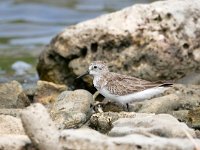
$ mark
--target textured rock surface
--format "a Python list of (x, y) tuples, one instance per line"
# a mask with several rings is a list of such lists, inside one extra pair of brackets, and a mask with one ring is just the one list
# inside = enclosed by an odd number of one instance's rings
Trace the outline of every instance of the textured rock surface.
[(21, 119), (13, 117), (14, 116), (4, 115), (0, 115), (0, 137), (3, 134), (25, 134), (24, 131), (22, 124)]
[[(18, 99), (22, 97), (20, 96), (23, 91), (22, 86), (16, 81), (12, 81), (8, 83), (1, 83), (0, 86), (0, 108), (18, 108), (19, 105), (19, 108), (22, 107), (23, 100), (20, 100)], [(27, 98), (24, 103), (28, 102), (27, 101), (26, 102)]]
[(41, 79), (58, 83), (67, 83), (71, 84), (76, 76), (84, 72), (87, 68), (89, 63), (94, 60), (107, 60), (111, 66), (111, 70), (143, 78), (148, 80), (169, 79), (176, 79), (192, 72), (200, 69), (200, 44), (199, 46), (200, 38), (200, 0), (189, 1), (191, 0), (177, 0), (175, 1), (162, 1), (149, 4), (145, 4), (135, 5), (117, 12), (106, 15), (69, 27), (55, 37), (40, 56), (37, 68)]
[(51, 115), (53, 119), (57, 124), (58, 127), (63, 129), (64, 128), (70, 128), (79, 127), (85, 123), (89, 118), (91, 115), (92, 111), (91, 106), (93, 103), (93, 99), (92, 94), (85, 90), (77, 90), (73, 91), (65, 91), (60, 94), (57, 98), (56, 102), (55, 102), (51, 111)]
[(191, 127), (199, 130), (200, 128), (200, 107), (197, 107), (197, 108), (190, 110), (189, 110), (187, 118), (188, 119), (187, 122), (190, 127), (191, 125)]
[(54, 102), (58, 95), (62, 92), (68, 89), (67, 86), (63, 85), (56, 84), (49, 82), (43, 81), (39, 81), (37, 82), (37, 86), (34, 96), (34, 102), (39, 102), (43, 104), (48, 104)]
[(57, 130), (55, 125), (51, 119), (47, 111), (43, 105), (38, 103), (30, 106), (22, 112), (21, 117), (24, 128), (26, 133), (29, 137), (31, 140), (31, 141), (36, 148), (43, 150), (60, 150), (59, 141), (59, 133)]
[[(119, 150), (123, 149), (130, 150), (136, 149), (137, 150), (141, 149), (143, 150), (147, 150), (152, 149), (150, 150), (169, 149), (171, 150), (184, 149), (186, 150), (195, 149), (194, 145), (189, 139), (185, 138), (186, 139), (176, 138), (171, 139), (169, 138), (153, 137), (153, 138), (146, 135), (147, 136), (140, 134), (133, 134), (121, 137), (109, 137), (105, 135), (101, 134), (94, 130), (84, 129), (78, 129), (76, 130), (72, 129), (68, 129), (70, 130), (66, 130), (62, 131), (60, 138), (60, 141), (65, 149), (85, 149), (106, 150), (111, 150), (109, 149)], [(197, 140), (193, 140), (198, 144), (200, 144), (200, 140), (196, 139)]]
[(135, 117), (131, 118), (121, 118), (113, 123), (113, 127), (109, 133), (110, 136), (122, 136), (135, 133), (143, 133), (147, 135), (153, 134), (158, 136), (170, 138), (176, 138), (174, 137), (183, 138), (187, 138), (185, 131), (189, 133), (191, 136), (196, 137), (195, 132), (194, 130), (189, 128), (185, 123), (180, 123), (177, 119), (170, 115), (166, 114), (161, 114), (155, 115), (149, 114), (143, 115), (145, 114), (136, 114)]
[(112, 123), (118, 119), (121, 118), (133, 118), (136, 114), (133, 112), (122, 112), (118, 113), (114, 112), (105, 112), (103, 113), (97, 113), (92, 115), (90, 119), (90, 127), (103, 133), (107, 133), (112, 127)]

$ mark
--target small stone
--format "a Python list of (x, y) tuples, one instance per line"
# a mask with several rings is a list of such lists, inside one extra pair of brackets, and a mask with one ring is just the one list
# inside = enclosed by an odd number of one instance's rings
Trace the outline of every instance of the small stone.
[(8, 83), (0, 83), (0, 108), (23, 108), (29, 105), (30, 104), (29, 100), (23, 92), (23, 89), (20, 83), (16, 81), (12, 81)]
[(19, 108), (24, 108), (30, 105), (31, 103), (31, 102), (25, 92), (21, 92), (18, 97), (18, 99), (16, 103), (18, 109)]
[(7, 115), (0, 115), (0, 137), (3, 134), (19, 134), (23, 135), (25, 134), (22, 124), (21, 119), (11, 116)]
[(200, 130), (200, 107), (199, 107), (189, 110), (187, 118), (188, 120), (187, 119), (189, 126), (191, 126), (192, 128), (196, 128), (194, 129)]
[(121, 113), (113, 112), (104, 112), (102, 113), (97, 113), (92, 115), (90, 119), (90, 124), (89, 126), (94, 129), (101, 132), (102, 133), (107, 133), (112, 127), (112, 123), (118, 119), (121, 118), (131, 118), (135, 116), (135, 113), (133, 112), (119, 112)]
[(34, 94), (34, 102), (38, 102), (44, 104), (49, 104), (55, 102), (56, 99), (59, 94), (64, 91), (68, 89), (66, 85), (55, 84), (55, 83), (43, 81), (38, 81), (37, 84), (36, 90)]
[(37, 90), (37, 86), (36, 83), (34, 84), (30, 87), (24, 89), (24, 92), (25, 94), (28, 98), (31, 103), (35, 102), (34, 101), (34, 97)]
[(92, 109), (91, 107), (93, 104), (93, 99), (92, 94), (85, 90), (76, 90), (74, 91), (65, 91), (60, 94), (54, 104), (50, 112), (53, 119), (57, 124), (57, 125), (60, 129), (67, 128), (74, 128), (82, 126), (89, 118), (90, 117), (92, 113)]

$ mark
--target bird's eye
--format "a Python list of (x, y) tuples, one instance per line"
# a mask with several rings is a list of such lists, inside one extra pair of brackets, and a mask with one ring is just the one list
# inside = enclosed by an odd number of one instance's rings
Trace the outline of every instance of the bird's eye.
[(92, 67), (95, 69), (98, 67), (96, 66)]

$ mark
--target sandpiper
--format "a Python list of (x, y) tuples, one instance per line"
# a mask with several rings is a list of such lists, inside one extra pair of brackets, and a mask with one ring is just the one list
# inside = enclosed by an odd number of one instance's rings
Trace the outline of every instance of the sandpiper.
[(128, 103), (136, 101), (141, 101), (152, 98), (153, 97), (164, 92), (166, 90), (173, 84), (169, 83), (165, 83), (159, 84), (161, 83), (152, 82), (144, 80), (134, 77), (120, 74), (112, 72), (109, 71), (108, 67), (105, 62), (101, 61), (95, 61), (91, 63), (87, 72), (80, 76), (78, 78), (82, 77), (88, 74), (92, 75), (94, 77), (93, 80), (93, 84), (94, 86), (99, 92), (101, 94), (106, 98), (110, 99), (111, 101), (115, 101), (120, 103), (124, 105), (125, 104), (127, 105)]

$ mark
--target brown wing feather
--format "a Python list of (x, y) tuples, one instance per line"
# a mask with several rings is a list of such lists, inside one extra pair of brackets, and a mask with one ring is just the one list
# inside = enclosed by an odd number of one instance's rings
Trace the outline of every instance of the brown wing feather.
[(105, 78), (107, 78), (106, 88), (107, 86), (107, 88), (112, 94), (123, 95), (129, 94), (137, 92), (150, 88), (157, 86), (163, 85), (161, 84), (155, 83), (148, 81), (144, 80), (129, 76), (117, 74), (115, 73), (111, 73), (110, 71), (110, 73), (105, 75)]

